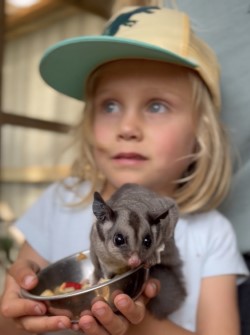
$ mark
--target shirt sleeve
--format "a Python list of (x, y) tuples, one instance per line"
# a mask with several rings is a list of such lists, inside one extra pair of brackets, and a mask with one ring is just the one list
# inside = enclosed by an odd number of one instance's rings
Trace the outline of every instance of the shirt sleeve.
[(207, 248), (204, 256), (204, 260), (202, 272), (202, 276), (204, 277), (227, 274), (234, 274), (238, 275), (239, 281), (246, 277), (249, 273), (246, 265), (240, 252), (239, 251), (236, 238), (235, 233), (231, 224), (223, 215), (217, 217), (213, 222), (210, 222), (209, 229), (207, 236)]
[(27, 212), (17, 221), (16, 226), (24, 235), (27, 241), (32, 247), (39, 254), (49, 262), (53, 262), (76, 252), (89, 249), (89, 236), (93, 220), (92, 206), (90, 204), (86, 206), (79, 206), (71, 205), (78, 203), (89, 189), (89, 185), (85, 183), (81, 185), (80, 194), (75, 192), (61, 183), (56, 183), (48, 187), (41, 196)]
[(52, 206), (56, 206), (55, 199), (55, 195), (57, 184), (53, 184), (48, 187), (38, 199), (24, 215), (16, 222), (16, 226), (24, 235), (27, 242), (43, 257), (47, 260), (49, 260), (51, 241), (51, 223), (53, 219), (52, 214)]

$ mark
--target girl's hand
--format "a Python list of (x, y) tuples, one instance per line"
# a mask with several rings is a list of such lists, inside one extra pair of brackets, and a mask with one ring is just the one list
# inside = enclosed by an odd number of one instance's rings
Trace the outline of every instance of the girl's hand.
[(22, 298), (20, 295), (20, 288), (30, 289), (36, 285), (37, 281), (36, 272), (39, 267), (32, 262), (26, 261), (20, 259), (14, 263), (14, 264), (10, 269), (9, 273), (6, 278), (5, 288), (1, 303), (1, 311), (3, 316), (5, 317), (14, 319), (18, 327), (27, 331), (37, 333), (51, 331), (57, 331), (55, 330), (70, 328), (71, 324), (69, 318), (62, 316), (51, 317), (45, 316), (46, 312), (46, 306), (42, 303)]
[(125, 294), (121, 294), (117, 295), (114, 301), (115, 304), (120, 313), (116, 315), (106, 303), (102, 301), (98, 301), (94, 303), (91, 310), (91, 314), (86, 315), (82, 316), (77, 327), (75, 324), (74, 330), (79, 328), (84, 331), (85, 334), (90, 335), (105, 335), (109, 334), (114, 335), (122, 335), (126, 333), (129, 328), (130, 324), (136, 325), (140, 323), (144, 318), (146, 310), (146, 304), (150, 298), (156, 297), (159, 287), (159, 282), (152, 279), (147, 282), (144, 292), (135, 302)]
[(76, 330), (81, 329), (87, 334), (91, 335), (100, 334), (124, 334), (128, 329), (130, 324), (137, 324), (141, 322), (145, 315), (145, 305), (150, 298), (154, 297), (157, 293), (159, 284), (156, 280), (149, 280), (145, 287), (144, 294), (138, 299), (134, 301), (124, 294), (117, 295), (115, 299), (115, 304), (121, 315), (115, 314), (107, 304), (101, 301), (97, 301), (92, 307), (91, 312), (80, 319), (78, 324), (72, 326), (70, 319), (64, 316), (53, 316), (49, 317), (45, 315), (47, 310), (43, 303), (21, 298), (20, 295), (20, 288), (31, 289), (37, 284), (37, 280), (36, 273), (39, 268), (35, 263), (28, 260), (18, 259), (10, 269), (6, 279), (6, 284), (2, 300), (1, 309), (3, 316), (14, 319), (19, 327), (27, 331), (38, 333), (42, 332), (55, 331), (72, 328)]

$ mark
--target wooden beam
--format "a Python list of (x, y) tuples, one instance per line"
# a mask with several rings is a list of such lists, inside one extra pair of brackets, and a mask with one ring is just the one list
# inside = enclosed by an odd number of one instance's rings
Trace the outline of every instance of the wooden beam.
[(76, 8), (65, 6), (64, 0), (42, 0), (39, 2), (29, 7), (20, 9), (16, 12), (12, 14), (6, 16), (6, 27), (5, 38), (8, 40), (18, 37), (21, 35), (40, 29), (44, 28), (58, 20), (65, 18), (76, 13)]
[(10, 125), (24, 127), (42, 130), (51, 131), (61, 133), (68, 133), (71, 129), (72, 127), (66, 124), (57, 122), (43, 120), (29, 117), (25, 116), (18, 115), (11, 113), (0, 112), (0, 128), (4, 125)]
[(48, 183), (53, 182), (57, 180), (61, 180), (68, 176), (70, 172), (70, 166), (62, 165), (57, 166), (34, 166), (21, 168), (5, 167), (1, 169), (1, 182), (8, 183)]
[(105, 18), (109, 18), (114, 0), (53, 0), (42, 0), (34, 5), (27, 8), (23, 8), (12, 14), (6, 16), (6, 30), (5, 35), (6, 39), (12, 39), (17, 37), (23, 34), (36, 30), (44, 28), (57, 21), (69, 16), (79, 13), (79, 10), (84, 10), (88, 11)]
[(108, 20), (111, 14), (113, 5), (116, 0), (104, 0), (106, 1), (100, 0), (94, 0), (96, 1), (90, 0), (74, 0), (70, 1), (68, 0), (64, 0), (64, 2), (69, 4), (69, 2), (71, 6), (75, 6), (82, 9), (87, 11), (92, 12)]

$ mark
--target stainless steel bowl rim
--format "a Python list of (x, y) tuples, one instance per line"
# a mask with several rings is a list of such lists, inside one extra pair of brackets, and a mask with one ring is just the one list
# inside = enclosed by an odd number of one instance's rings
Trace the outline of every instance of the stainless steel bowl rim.
[[(91, 287), (84, 289), (77, 290), (75, 291), (57, 295), (47, 296), (35, 295), (24, 289), (21, 289), (21, 295), (25, 298), (44, 301), (53, 300), (63, 299), (74, 296), (81, 295), (81, 294), (93, 291), (99, 288), (101, 288), (116, 282), (130, 275), (144, 267), (144, 264), (141, 264), (141, 265), (124, 273), (120, 275), (115, 276), (115, 277), (104, 282), (99, 284), (93, 285)], [(144, 268), (146, 272), (145, 276), (146, 276), (147, 279), (149, 269), (145, 268)], [(45, 268), (47, 269), (52, 265), (54, 264), (52, 264)], [(70, 256), (66, 258), (70, 258), (72, 256)]]

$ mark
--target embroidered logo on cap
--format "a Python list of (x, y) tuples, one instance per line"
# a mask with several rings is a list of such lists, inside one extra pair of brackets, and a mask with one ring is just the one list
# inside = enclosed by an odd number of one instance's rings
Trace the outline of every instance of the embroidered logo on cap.
[(131, 20), (131, 17), (136, 14), (141, 13), (146, 13), (150, 14), (154, 13), (154, 10), (158, 9), (159, 11), (160, 7), (152, 6), (143, 6), (145, 7), (140, 7), (128, 12), (124, 13), (123, 13), (117, 17), (114, 21), (112, 21), (110, 25), (104, 30), (103, 35), (114, 36), (118, 31), (121, 25), (127, 26), (128, 27), (132, 27), (138, 21), (134, 20)]

